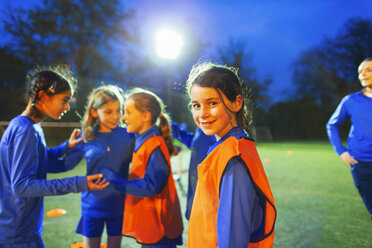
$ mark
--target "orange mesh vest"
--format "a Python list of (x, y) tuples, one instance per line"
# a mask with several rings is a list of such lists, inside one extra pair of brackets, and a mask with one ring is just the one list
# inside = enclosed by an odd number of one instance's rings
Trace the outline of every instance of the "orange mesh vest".
[(175, 183), (173, 179), (170, 163), (170, 158), (168, 150), (164, 140), (161, 136), (154, 135), (144, 142), (140, 148), (133, 154), (132, 162), (128, 178), (131, 180), (144, 177), (150, 156), (155, 148), (159, 147), (164, 155), (169, 165), (170, 173), (167, 183), (159, 194), (151, 197), (138, 197), (127, 194), (126, 196), (122, 235), (129, 236), (135, 238), (137, 242), (144, 244), (155, 244), (163, 238), (174, 239), (181, 235), (183, 230), (183, 226), (179, 200), (177, 195)]
[(264, 196), (266, 204), (265, 205), (263, 221), (264, 227), (264, 232), (261, 237), (255, 240), (250, 240), (248, 248), (268, 247), (272, 247), (274, 240), (274, 228), (276, 216), (276, 211), (273, 197), (265, 172), (258, 154), (257, 153), (254, 142), (243, 138), (239, 139), (230, 136), (214, 149), (204, 160), (198, 167), (198, 181), (188, 229), (188, 236), (187, 247), (191, 248), (208, 247), (217, 247), (218, 243), (217, 236), (217, 215), (219, 204), (219, 200), (220, 184), (224, 170), (230, 159), (236, 156), (240, 156), (247, 167), (255, 189)]

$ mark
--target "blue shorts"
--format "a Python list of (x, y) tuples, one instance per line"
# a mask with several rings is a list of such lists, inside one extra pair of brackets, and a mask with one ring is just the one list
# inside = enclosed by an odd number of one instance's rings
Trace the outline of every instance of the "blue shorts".
[(120, 217), (110, 218), (101, 218), (85, 217), (81, 217), (75, 232), (89, 238), (100, 237), (102, 236), (103, 231), (105, 223), (106, 223), (107, 235), (110, 236), (121, 236), (122, 234), (123, 216), (118, 216)]

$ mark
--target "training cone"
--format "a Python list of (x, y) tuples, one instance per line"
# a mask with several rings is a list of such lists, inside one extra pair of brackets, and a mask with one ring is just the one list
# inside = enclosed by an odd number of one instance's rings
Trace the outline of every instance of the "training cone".
[[(84, 246), (83, 242), (75, 242), (71, 244), (71, 248), (84, 248)], [(107, 248), (107, 244), (106, 243), (102, 243), (104, 244), (101, 244), (100, 248)]]
[(63, 215), (67, 213), (68, 212), (64, 209), (52, 209), (54, 210), (47, 211), (46, 214), (49, 217), (53, 217)]
[(75, 242), (71, 244), (71, 248), (83, 248), (84, 247), (83, 242)]
[(289, 150), (288, 149), (287, 154), (288, 156), (292, 156), (293, 155), (293, 151)]
[(269, 158), (265, 158), (264, 161), (266, 163), (268, 163), (272, 160)]

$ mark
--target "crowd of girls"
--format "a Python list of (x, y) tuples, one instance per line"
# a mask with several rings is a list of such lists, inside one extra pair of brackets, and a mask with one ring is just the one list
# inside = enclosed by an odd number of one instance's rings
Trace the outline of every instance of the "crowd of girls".
[[(108, 248), (120, 248), (122, 236), (134, 238), (142, 247), (175, 247), (186, 243), (188, 247), (272, 247), (274, 240), (274, 229), (276, 217), (276, 209), (272, 193), (263, 167), (250, 134), (253, 121), (246, 89), (235, 68), (208, 62), (194, 64), (187, 80), (187, 94), (190, 100), (191, 112), (197, 128), (195, 133), (188, 132), (172, 121), (162, 100), (153, 92), (138, 87), (124, 92), (116, 85), (106, 84), (94, 89), (88, 97), (82, 124), (82, 130), (74, 130), (69, 139), (57, 147), (47, 148), (40, 122), (47, 117), (57, 120), (70, 109), (69, 102), (73, 96), (76, 82), (68, 66), (37, 67), (27, 75), (27, 106), (21, 114), (12, 119), (1, 138), (0, 149), (0, 248), (45, 247), (42, 239), (43, 221), (43, 196), (81, 192), (81, 216), (75, 231), (83, 236), (84, 247), (100, 247), (102, 234), (106, 228)], [(191, 149), (191, 154), (186, 216), (189, 221), (187, 240), (181, 240), (184, 227), (179, 200), (169, 158), (175, 152), (174, 137)], [(86, 162), (86, 176), (47, 180), (47, 173), (63, 172), (74, 168), (84, 157)]]

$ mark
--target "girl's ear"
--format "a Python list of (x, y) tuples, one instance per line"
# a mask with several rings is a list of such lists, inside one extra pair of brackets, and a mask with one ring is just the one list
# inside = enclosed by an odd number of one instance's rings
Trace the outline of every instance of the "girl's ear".
[(239, 112), (243, 105), (243, 103), (244, 101), (242, 96), (240, 95), (239, 94), (236, 98), (235, 102), (233, 104), (233, 111), (235, 112)]
[(152, 123), (151, 122), (152, 117), (150, 112), (149, 111), (145, 111), (147, 112), (144, 112), (143, 119), (143, 121), (148, 122)]
[(42, 90), (41, 89), (38, 93), (38, 98), (41, 102), (46, 95), (47, 97), (47, 94)]
[(90, 110), (90, 115), (94, 118), (98, 118), (98, 115), (96, 110), (92, 108)]

